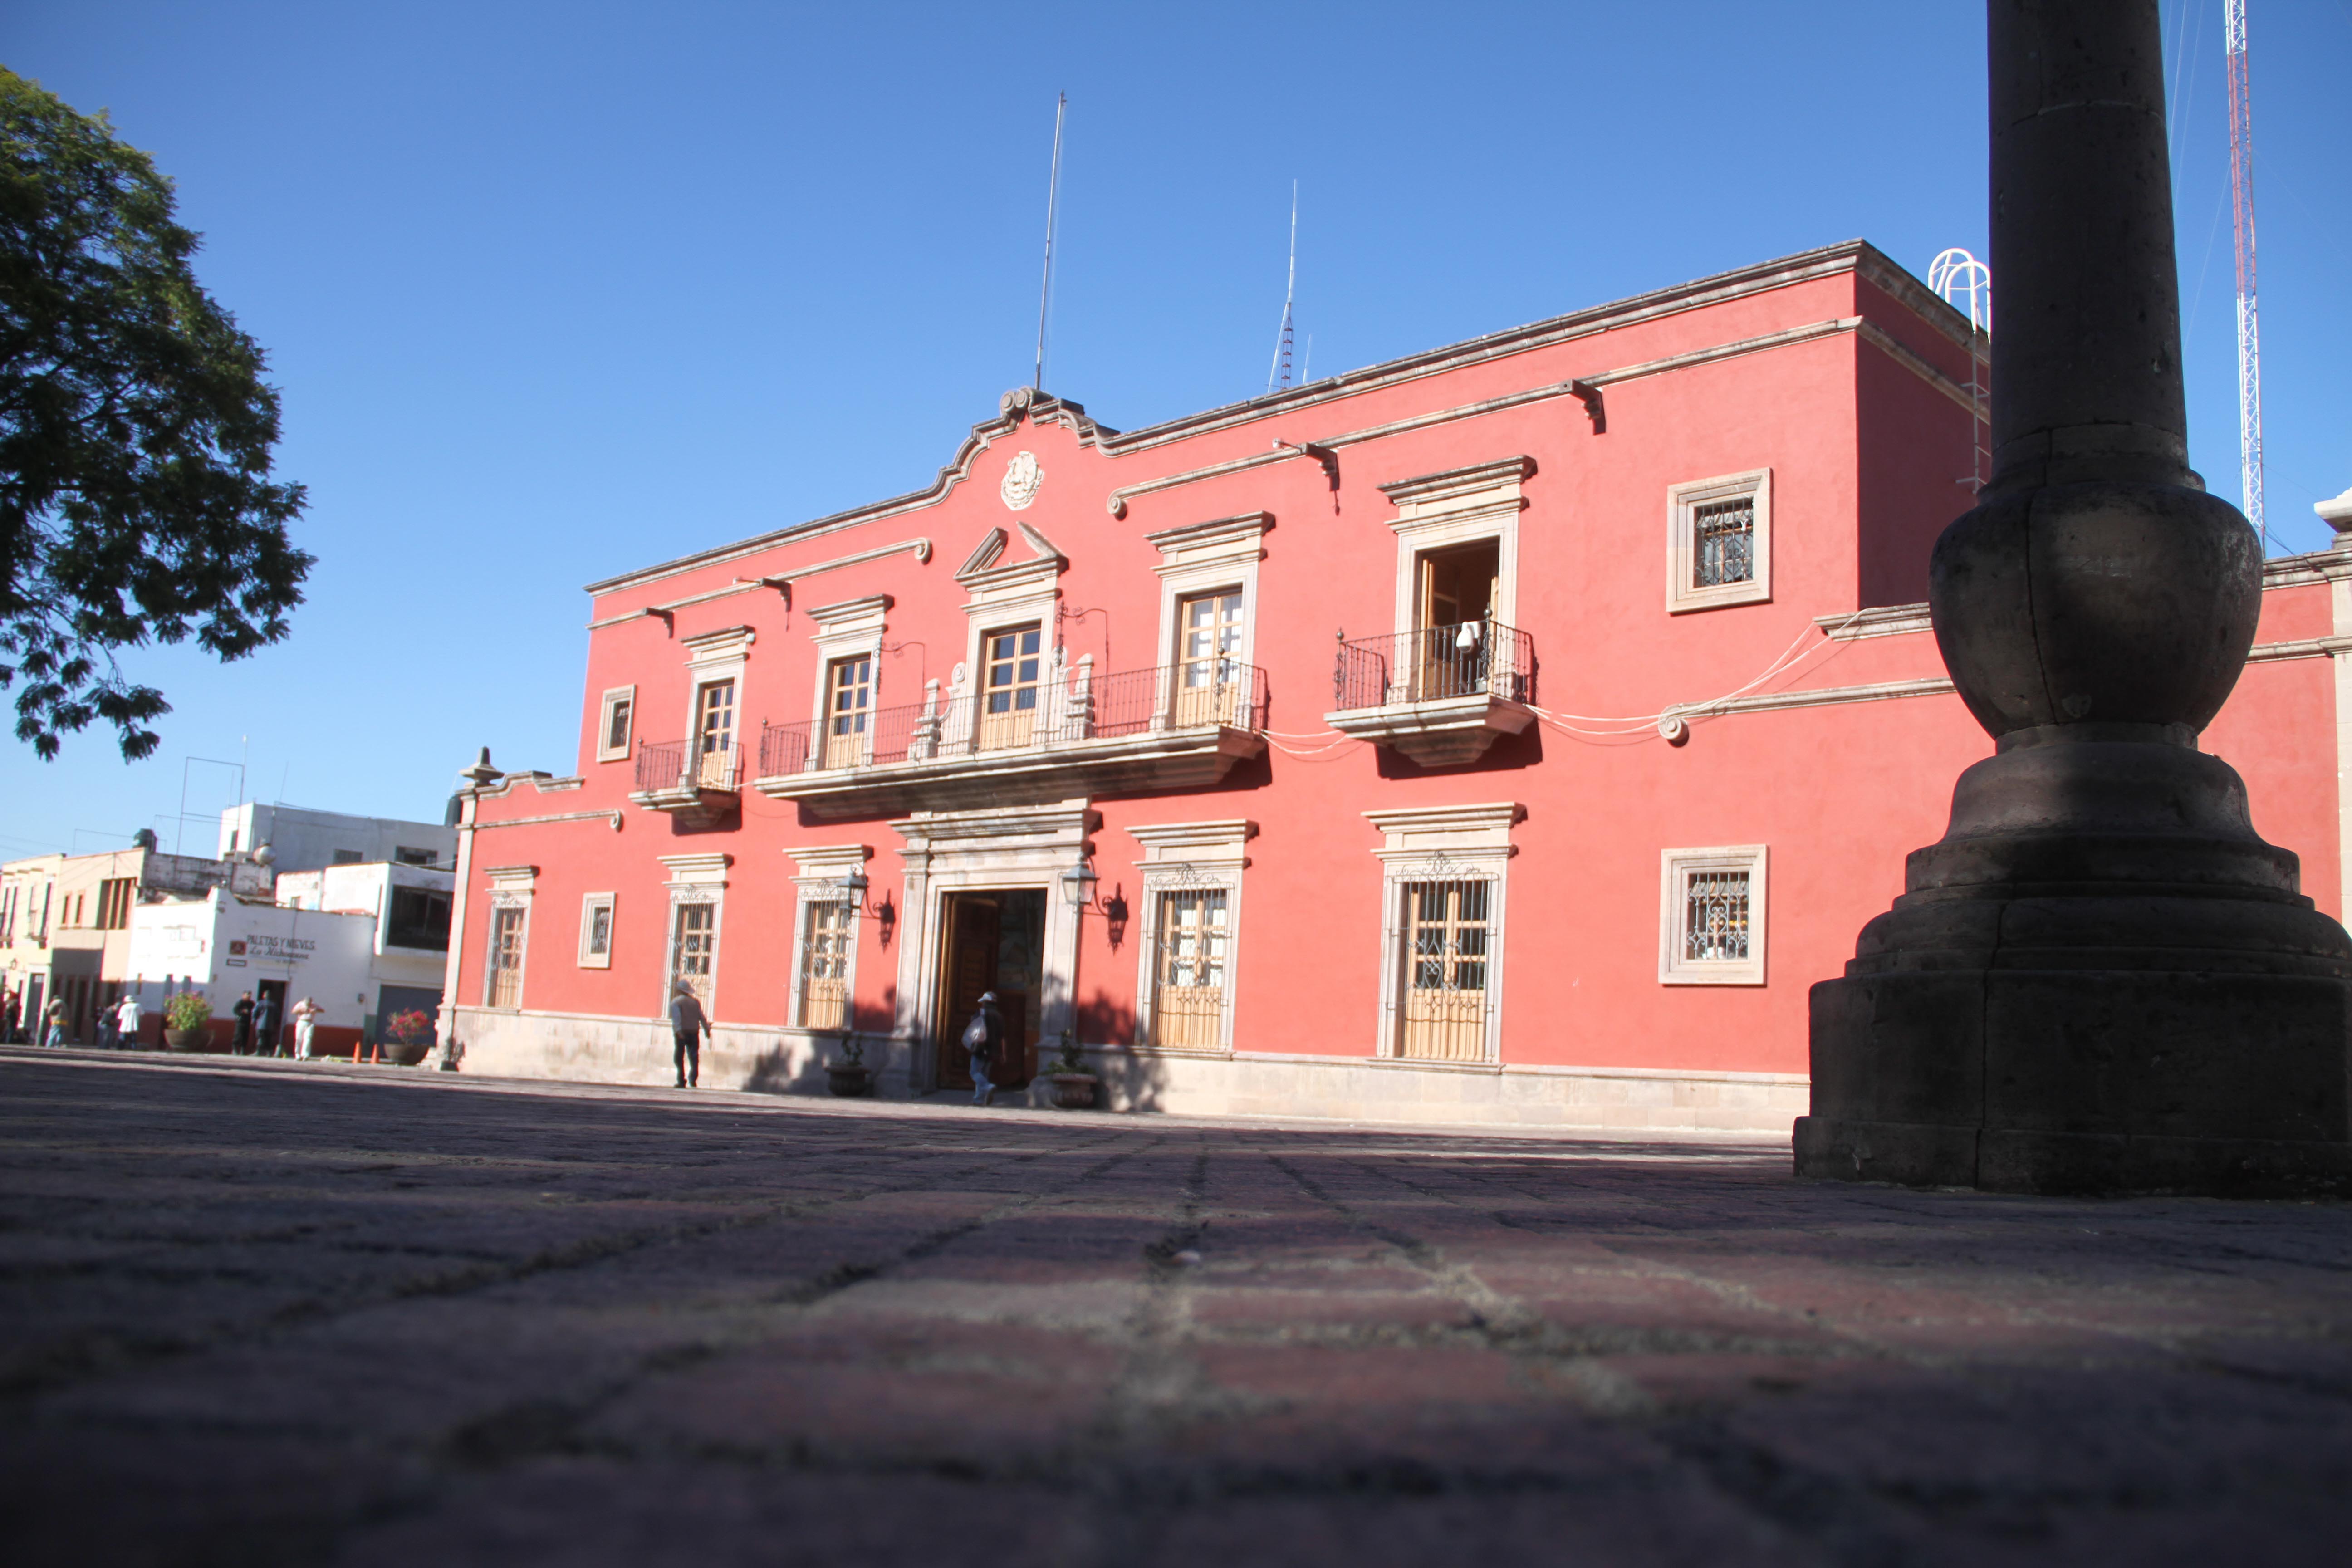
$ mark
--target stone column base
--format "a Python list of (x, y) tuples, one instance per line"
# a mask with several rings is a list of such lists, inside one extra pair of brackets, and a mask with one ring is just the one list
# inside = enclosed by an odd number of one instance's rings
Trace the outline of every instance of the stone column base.
[(2312, 973), (2214, 973), (2193, 952), (2146, 956), (2181, 968), (2114, 969), (1943, 968), (1871, 972), (1818, 984), (1811, 990), (1812, 1114), (1795, 1122), (1795, 1170), (1800, 1176), (2034, 1193), (2193, 1193), (2221, 1195), (2352, 1195), (2352, 978)]

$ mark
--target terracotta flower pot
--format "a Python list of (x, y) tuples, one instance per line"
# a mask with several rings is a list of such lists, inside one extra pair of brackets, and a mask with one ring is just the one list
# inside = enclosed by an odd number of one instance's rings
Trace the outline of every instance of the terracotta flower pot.
[(163, 1036), (165, 1047), (171, 1051), (194, 1052), (201, 1050), (209, 1035), (208, 1027), (200, 1026), (192, 1029), (179, 1030), (165, 1028)]
[(835, 1064), (827, 1066), (826, 1070), (831, 1092), (835, 1096), (847, 1098), (863, 1097), (871, 1091), (873, 1070), (862, 1065)]
[(379, 1058), (382, 1062), (402, 1066), (415, 1066), (422, 1062), (431, 1048), (432, 1041), (428, 1038), (409, 1042), (385, 1039), (380, 1047)]
[(1079, 1072), (1055, 1072), (1048, 1075), (1053, 1085), (1054, 1104), (1058, 1110), (1084, 1110), (1093, 1108), (1099, 1080), (1096, 1075)]

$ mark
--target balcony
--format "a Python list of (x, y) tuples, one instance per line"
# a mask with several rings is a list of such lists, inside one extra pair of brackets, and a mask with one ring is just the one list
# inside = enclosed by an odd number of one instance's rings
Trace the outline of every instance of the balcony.
[(736, 763), (738, 753), (734, 749), (702, 751), (690, 740), (641, 745), (635, 760), (635, 789), (629, 797), (634, 804), (671, 815), (682, 826), (698, 827), (715, 826), (731, 816), (740, 807)]
[(1529, 635), (1489, 620), (1341, 642), (1335, 680), (1335, 710), (1326, 715), (1326, 723), (1348, 735), (1392, 747), (1423, 767), (1460, 765), (1478, 760), (1500, 735), (1520, 733), (1533, 722), (1534, 651)]
[(775, 799), (794, 801), (820, 818), (1051, 802), (1083, 795), (1151, 793), (1214, 784), (1238, 763), (1264, 752), (1265, 677), (1255, 666), (1213, 660), (1096, 676), (1090, 657), (1035, 686), (979, 695), (941, 694), (935, 680), (924, 702), (816, 724), (767, 725), (762, 731), (755, 789)]

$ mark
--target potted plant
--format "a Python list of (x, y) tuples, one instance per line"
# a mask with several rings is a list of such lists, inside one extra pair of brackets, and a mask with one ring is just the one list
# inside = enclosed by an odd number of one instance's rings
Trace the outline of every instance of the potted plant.
[(421, 1062), (430, 1048), (434, 1029), (432, 1017), (425, 1011), (414, 1009), (394, 1014), (383, 1025), (381, 1059), (401, 1066), (414, 1066)]
[(208, 1000), (203, 994), (192, 991), (180, 993), (169, 998), (164, 1010), (163, 1037), (167, 1049), (186, 1052), (199, 1051), (209, 1038), (211, 1009)]
[(1095, 1104), (1099, 1078), (1087, 1070), (1084, 1058), (1072, 1031), (1066, 1028), (1060, 1035), (1057, 1058), (1053, 1071), (1048, 1075), (1053, 1085), (1053, 1100), (1056, 1109), (1072, 1110), (1091, 1109)]
[(841, 1097), (860, 1097), (870, 1093), (874, 1070), (863, 1064), (863, 1046), (856, 1033), (845, 1036), (839, 1060), (827, 1064), (826, 1070), (832, 1094)]

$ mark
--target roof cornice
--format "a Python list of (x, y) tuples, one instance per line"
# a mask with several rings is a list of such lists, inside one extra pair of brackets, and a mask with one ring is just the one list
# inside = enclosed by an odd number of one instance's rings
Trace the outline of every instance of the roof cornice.
[(930, 486), (585, 585), (589, 595), (606, 595), (929, 506), (944, 498), (989, 446), (1015, 431), (1024, 420), (1069, 428), (1079, 444), (1117, 458), (1288, 413), (1738, 299), (1850, 273), (1858, 274), (1956, 344), (1968, 347), (1973, 332), (1966, 318), (1869, 243), (1856, 238), (1779, 258), (1395, 359), (1306, 384), (1123, 433), (1095, 422), (1078, 404), (1024, 386), (1003, 395), (997, 416), (976, 425)]

